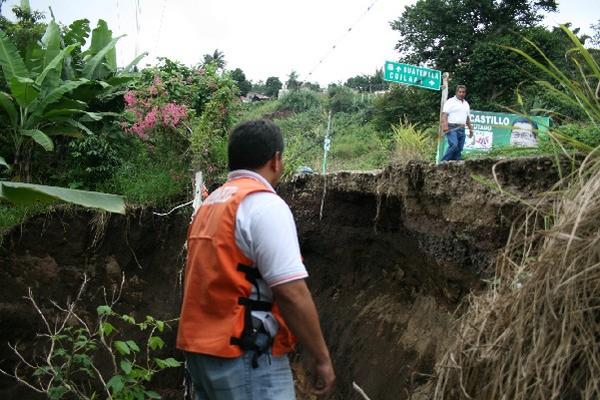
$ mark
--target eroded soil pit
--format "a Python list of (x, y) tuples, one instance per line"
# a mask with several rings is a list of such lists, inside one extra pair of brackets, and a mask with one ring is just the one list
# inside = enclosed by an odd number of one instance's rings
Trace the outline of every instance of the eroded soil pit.
[[(491, 264), (497, 251), (504, 245), (511, 223), (523, 210), (523, 205), (512, 196), (504, 196), (481, 182), (492, 179), (492, 168), (498, 159), (444, 164), (440, 166), (417, 163), (370, 173), (340, 173), (326, 176), (301, 176), (279, 188), (280, 194), (289, 202), (296, 217), (303, 255), (310, 274), (309, 283), (319, 310), (324, 331), (332, 352), (338, 376), (338, 384), (330, 399), (361, 399), (352, 388), (352, 382), (359, 384), (372, 399), (408, 399), (427, 380), (446, 341), (459, 304), (466, 294), (482, 287), (482, 279), (490, 276)], [(123, 272), (126, 278), (123, 296), (118, 309), (142, 318), (147, 314), (167, 320), (177, 316), (181, 292), (180, 280), (185, 254), (183, 247), (190, 211), (164, 217), (155, 216), (151, 210), (132, 210), (127, 217), (103, 215), (87, 211), (59, 209), (52, 213), (36, 217), (11, 231), (4, 239), (0, 251), (0, 368), (11, 370), (18, 361), (5, 343), (17, 343), (30, 350), (43, 326), (37, 314), (23, 298), (29, 287), (47, 311), (51, 311), (50, 298), (60, 303), (76, 293), (84, 273), (91, 279), (81, 314), (92, 318), (97, 305), (103, 302), (101, 288), (117, 285)], [(544, 158), (503, 161), (495, 167), (496, 177), (506, 191), (529, 200), (548, 188), (558, 179), (552, 161)], [(180, 370), (160, 374), (155, 384), (166, 398), (182, 398)], [(6, 377), (0, 377), (0, 399), (35, 398), (30, 391)], [(168, 346), (164, 354), (181, 357), (174, 349), (175, 327), (164, 336)]]

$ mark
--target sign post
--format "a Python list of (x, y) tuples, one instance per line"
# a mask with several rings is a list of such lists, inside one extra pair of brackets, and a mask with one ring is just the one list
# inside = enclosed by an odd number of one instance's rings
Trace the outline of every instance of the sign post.
[(442, 130), (442, 124), (441, 122), (443, 109), (446, 99), (447, 101), (448, 96), (449, 76), (449, 72), (444, 72), (443, 76), (442, 91), (440, 107), (438, 135), (437, 147), (436, 154), (436, 164), (438, 164), (443, 156), (442, 152), (444, 151), (444, 143), (445, 145), (444, 137), (444, 133)]
[(384, 68), (384, 80), (412, 86), (416, 86), (432, 90), (440, 90), (441, 80), (442, 75), (441, 71), (413, 65), (386, 61)]
[(440, 108), (440, 120), (438, 136), (436, 160), (438, 164), (444, 147), (443, 134), (441, 126), (441, 118), (444, 103), (448, 95), (448, 85), (449, 75), (447, 72), (443, 74), (443, 85), (442, 82), (442, 72), (438, 70), (413, 65), (394, 62), (386, 60), (384, 68), (384, 80), (411, 86), (415, 86), (438, 91), (442, 87), (441, 103)]

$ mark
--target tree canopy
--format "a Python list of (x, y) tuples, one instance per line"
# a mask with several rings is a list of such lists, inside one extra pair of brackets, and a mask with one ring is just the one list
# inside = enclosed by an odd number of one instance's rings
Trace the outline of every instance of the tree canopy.
[(252, 87), (252, 83), (246, 79), (245, 74), (241, 68), (237, 68), (231, 72), (231, 77), (236, 83), (239, 89), (239, 94), (242, 96), (246, 96), (249, 91), (250, 91)]
[(301, 85), (301, 83), (298, 79), (299, 75), (296, 71), (291, 71), (286, 82), (286, 85), (287, 89), (293, 90), (295, 89), (299, 89)]
[(506, 106), (513, 106), (515, 102), (515, 90), (521, 85), (536, 78), (532, 67), (507, 48), (520, 48), (530, 52), (533, 48), (527, 40), (537, 43), (542, 51), (552, 59), (564, 64), (564, 56), (570, 43), (560, 29), (549, 30), (539, 24), (543, 18), (542, 11), (551, 12), (557, 10), (557, 2), (552, 0), (420, 0), (416, 4), (407, 7), (401, 16), (391, 24), (393, 29), (399, 32), (401, 38), (396, 45), (403, 61), (413, 64), (420, 64), (451, 73), (451, 86), (461, 83), (468, 85), (469, 96), (476, 107), (499, 111)]
[(355, 76), (348, 79), (344, 85), (353, 89), (355, 89), (361, 92), (372, 92), (384, 90), (388, 88), (389, 84), (383, 80), (383, 69), (378, 69), (373, 75), (369, 75), (365, 74)]
[(206, 54), (203, 56), (203, 60), (202, 64), (205, 66), (211, 63), (215, 63), (218, 69), (222, 69), (226, 66), (225, 56), (223, 52), (217, 49), (215, 49), (213, 53), (214, 54)]
[(279, 91), (282, 87), (282, 83), (278, 77), (273, 76), (266, 79), (265, 86), (266, 88), (265, 95), (272, 97), (277, 95)]
[(407, 61), (428, 64), (443, 70), (452, 70), (456, 64), (467, 62), (474, 43), (504, 34), (535, 26), (543, 18), (540, 11), (556, 11), (557, 5), (556, 0), (449, 0), (419, 0), (416, 4), (407, 7), (400, 18), (391, 23), (392, 29), (397, 30), (401, 37), (396, 47)]

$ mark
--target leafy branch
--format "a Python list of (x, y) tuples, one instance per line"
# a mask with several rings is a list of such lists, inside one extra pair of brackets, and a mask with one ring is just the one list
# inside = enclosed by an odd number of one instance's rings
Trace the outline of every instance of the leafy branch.
[[(160, 395), (155, 391), (147, 389), (146, 385), (150, 383), (155, 374), (165, 369), (181, 367), (181, 363), (173, 358), (162, 359), (154, 356), (153, 352), (163, 349), (165, 344), (160, 336), (173, 320), (163, 321), (150, 316), (139, 322), (130, 314), (118, 314), (113, 309), (120, 300), (125, 282), (124, 274), (119, 285), (114, 287), (110, 296), (104, 288), (104, 304), (96, 308), (97, 318), (93, 323), (87, 322), (77, 310), (89, 279), (84, 274), (84, 279), (74, 299), (63, 306), (54, 301), (50, 301), (57, 316), (50, 322), (49, 312), (44, 312), (34, 297), (30, 288), (26, 297), (42, 320), (45, 332), (36, 335), (45, 339), (43, 353), (30, 361), (17, 346), (8, 344), (19, 360), (13, 372), (0, 369), (0, 373), (10, 377), (38, 393), (47, 395), (49, 399), (56, 400), (75, 395), (78, 399), (90, 400), (98, 398), (98, 390), (105, 393), (107, 399), (114, 400), (145, 399), (161, 399)], [(124, 335), (127, 327), (135, 327), (136, 331), (144, 333), (144, 352), (136, 341)], [(111, 359), (111, 371), (105, 371), (99, 365), (98, 359)], [(116, 325), (122, 328), (121, 332)]]

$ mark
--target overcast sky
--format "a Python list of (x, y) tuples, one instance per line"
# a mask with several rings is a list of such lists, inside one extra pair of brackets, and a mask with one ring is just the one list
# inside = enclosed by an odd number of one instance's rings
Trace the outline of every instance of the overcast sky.
[[(301, 80), (308, 80), (325, 85), (331, 82), (343, 81), (358, 74), (371, 74), (387, 60), (398, 60), (398, 53), (393, 49), (399, 37), (390, 27), (389, 22), (399, 17), (406, 6), (414, 4), (416, 0), (253, 0), (140, 0), (139, 31), (136, 22), (136, 0), (29, 0), (33, 9), (45, 11), (51, 6), (58, 21), (67, 24), (77, 19), (88, 18), (94, 27), (99, 18), (106, 20), (114, 35), (127, 34), (117, 45), (119, 65), (126, 65), (134, 58), (136, 49), (140, 52), (147, 51), (151, 54), (139, 65), (152, 64), (157, 56), (169, 57), (190, 65), (197, 64), (205, 54), (217, 49), (224, 51), (228, 69), (241, 68), (252, 81), (264, 80), (270, 76), (278, 76), (284, 81), (292, 70), (298, 71)], [(567, 21), (589, 33), (589, 25), (600, 20), (600, 0), (561, 0), (558, 13), (548, 17), (545, 22), (551, 26)], [(5, 15), (14, 4), (18, 4), (20, 0), (10, 0), (2, 7)]]

